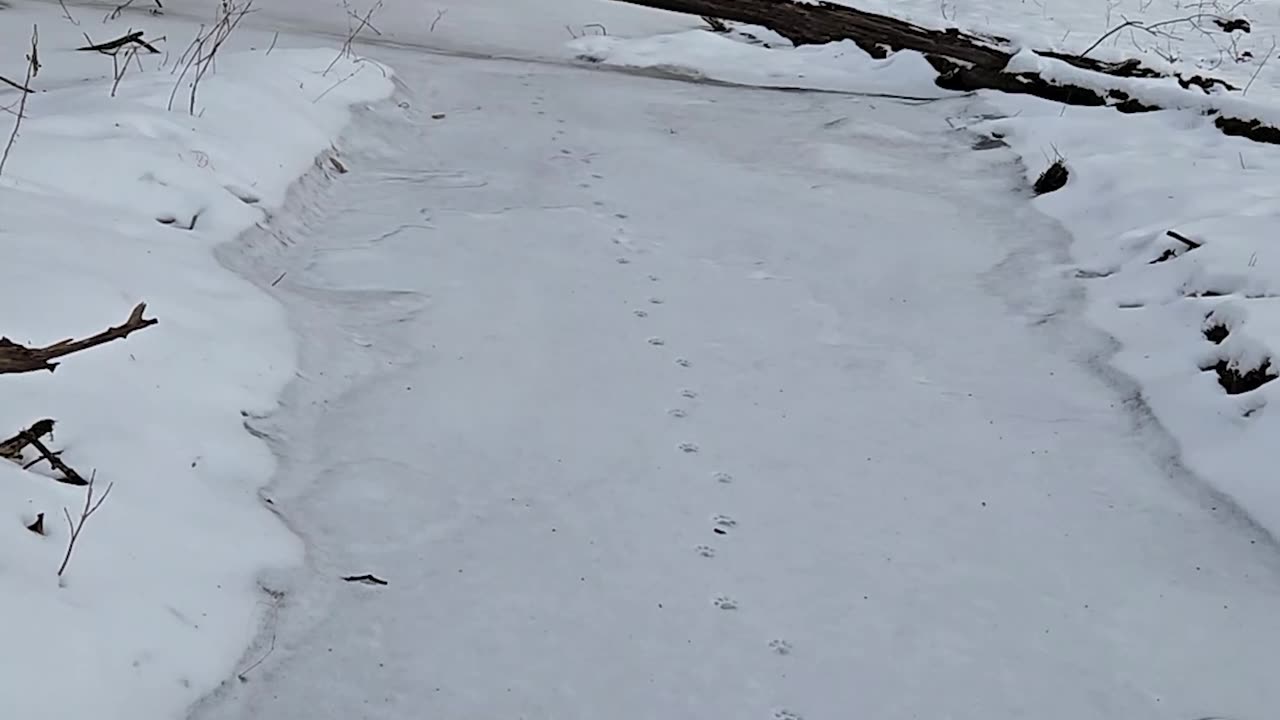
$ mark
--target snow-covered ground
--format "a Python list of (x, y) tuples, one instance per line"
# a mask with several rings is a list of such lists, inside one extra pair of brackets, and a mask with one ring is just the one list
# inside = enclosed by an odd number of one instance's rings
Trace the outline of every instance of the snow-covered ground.
[[(1232, 498), (1271, 532), (1280, 531), (1280, 487), (1269, 474), (1269, 438), (1280, 432), (1280, 418), (1264, 408), (1280, 388), (1267, 384), (1253, 392), (1226, 395), (1213, 368), (1222, 362), (1242, 374), (1269, 366), (1280, 344), (1279, 266), (1271, 238), (1280, 217), (1280, 184), (1275, 180), (1280, 148), (1222, 135), (1208, 119), (1191, 110), (1132, 116), (1104, 108), (1066, 107), (1029, 97), (982, 94), (990, 109), (980, 117), (953, 116), (947, 120), (960, 134), (978, 132), (997, 136), (1022, 156), (1030, 180), (1059, 156), (1074, 174), (1066, 189), (1035, 201), (1038, 209), (1061, 222), (1074, 236), (1070, 261), (1042, 269), (1048, 275), (1071, 275), (1085, 279), (1089, 293), (1088, 320), (1121, 341), (1113, 363), (1140, 383), (1144, 399), (1179, 443), (1182, 457), (1191, 469)], [(1279, 65), (1268, 65), (1280, 23), (1280, 3), (1264, 2), (1179, 7), (1144, 2), (1111, 4), (1102, 16), (1078, 3), (1016, 4), (953, 4), (962, 26), (1011, 35), (1035, 47), (1085, 50), (1109, 28), (1129, 19), (1153, 24), (1203, 12), (1251, 19), (1252, 34), (1223, 34), (1205, 17), (1194, 27), (1184, 23), (1168, 26), (1175, 39), (1131, 30), (1114, 35), (1099, 50), (1139, 57), (1158, 66), (1172, 53), (1186, 67), (1212, 73), (1249, 89), (1248, 97), (1203, 100), (1274, 120), (1280, 96)], [(850, 43), (795, 49), (752, 27), (746, 31), (778, 47), (764, 49), (698, 30), (657, 38), (586, 37), (570, 43), (570, 52), (596, 63), (687, 73), (736, 83), (874, 92), (895, 84), (917, 93), (921, 84), (910, 55), (875, 62)], [(875, 3), (856, 3), (941, 26), (937, 4), (909, 3), (877, 8)], [(1193, 251), (1166, 233), (1171, 230), (1202, 245)], [(1205, 335), (1212, 327), (1229, 334), (1212, 342)]]
[[(295, 345), (280, 305), (217, 263), (211, 250), (268, 217), (296, 178), (311, 169), (349, 119), (348, 104), (386, 98), (392, 82), (373, 66), (331, 89), (358, 66), (343, 58), (325, 75), (334, 50), (227, 53), (199, 89), (197, 115), (166, 111), (176, 79), (149, 57), (125, 76), (113, 98), (111, 58), (75, 50), (90, 30), (98, 42), (124, 33), (128, 22), (104, 23), (96, 12), (78, 27), (43, 6), (20, 5), (0, 10), (0, 75), (23, 80), (33, 24), (38, 24), (40, 68), (19, 134), (0, 176), (0, 225), (6, 252), (0, 295), (4, 337), (23, 344), (48, 345), (73, 335), (83, 337), (124, 321), (140, 300), (160, 323), (114, 343), (67, 357), (55, 373), (5, 375), (1, 433), (6, 437), (44, 417), (58, 420), (52, 446), (85, 477), (94, 474), (102, 509), (88, 520), (60, 583), (58, 572), (70, 538), (63, 508), (79, 518), (85, 490), (54, 481), (45, 464), (24, 473), (16, 464), (1, 463), (0, 600), (6, 646), (0, 703), (6, 717), (173, 717), (224, 676), (258, 631), (262, 597), (256, 577), (265, 566), (296, 564), (302, 547), (254, 496), (276, 465), (269, 448), (244, 430), (242, 414), (268, 413), (295, 372)], [(7, 141), (19, 94), (4, 88), (4, 137)], [(158, 23), (175, 44), (194, 35), (195, 26)], [(26, 529), (42, 514), (44, 535)]]
[[(343, 146), (354, 170), (321, 196), (296, 198), (305, 222), (287, 227), (296, 250), (258, 273), (290, 308), (305, 343), (303, 375), (276, 416), (258, 426), (291, 450), (271, 498), (313, 550), (303, 574), (275, 579), (287, 592), (281, 622), (254, 653), (275, 649), (246, 683), (231, 681), (196, 714), (197, 719), (352, 717), (1051, 717), (1257, 717), (1276, 703), (1268, 662), (1280, 624), (1270, 608), (1280, 580), (1271, 568), (1274, 546), (1168, 460), (1160, 430), (1134, 411), (1133, 387), (1089, 370), (1109, 344), (1083, 328), (1070, 279), (1031, 283), (1034, 270), (1063, 258), (1067, 236), (1026, 205), (1012, 154), (972, 151), (943, 120), (982, 109), (968, 98), (923, 109), (880, 100), (718, 88), (593, 72), (393, 53), (384, 57), (411, 91), (361, 121), (361, 141)], [(340, 582), (370, 572), (387, 586)]]
[[(10, 243), (8, 338), (38, 345), (103, 329), (145, 299), (160, 325), (68, 359), (57, 374), (10, 376), (6, 421), (15, 430), (42, 416), (60, 419), (55, 448), (113, 492), (89, 523), (62, 585), (55, 574), (67, 541), (60, 509), (79, 507), (83, 492), (11, 467), (4, 492), (14, 523), (0, 563), (0, 605), (17, 623), (0, 704), (25, 718), (175, 716), (199, 697), (195, 718), (512, 717), (1265, 717), (1279, 699), (1270, 678), (1280, 500), (1265, 472), (1271, 386), (1228, 397), (1208, 368), (1220, 360), (1257, 367), (1280, 342), (1266, 237), (1275, 213), (1277, 148), (1225, 138), (1191, 111), (1135, 116), (1002, 96), (941, 93), (912, 54), (875, 62), (849, 43), (795, 50), (759, 28), (720, 38), (689, 18), (601, 0), (441, 0), (429, 6), (384, 0), (356, 49), (396, 70), (339, 57), (337, 48), (370, 3), (261, 0), (202, 84), (197, 116), (166, 109), (177, 79), (168, 70), (212, 9), (198, 0), (171, 0), (160, 18), (138, 6), (105, 23), (108, 4), (24, 4), (0, 10), (0, 76), (22, 78), (31, 24), (39, 23), (42, 72), (0, 187), (0, 223)], [(1124, 18), (1164, 20), (1194, 12), (1173, 2), (909, 2), (870, 8), (1079, 51)], [(1261, 2), (1207, 9), (1251, 18), (1255, 32), (1234, 38), (1178, 24), (1179, 37), (1122, 32), (1093, 52), (1194, 65), (1250, 87), (1248, 100), (1223, 100), (1267, 114), (1279, 99), (1273, 41), (1280, 5)], [(111, 60), (73, 48), (141, 27), (165, 49), (111, 95)], [(1028, 203), (1026, 184), (1058, 152), (1074, 173), (1066, 189)], [(47, 537), (24, 529), (45, 511)], [(1218, 324), (1230, 332), (1219, 345), (1203, 335)], [(1166, 229), (1204, 244), (1190, 253)], [(371, 573), (387, 585), (342, 581)]]

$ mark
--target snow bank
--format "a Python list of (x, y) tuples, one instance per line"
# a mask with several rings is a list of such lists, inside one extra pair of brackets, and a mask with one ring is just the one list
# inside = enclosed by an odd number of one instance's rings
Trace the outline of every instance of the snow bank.
[[(0, 229), (6, 254), (0, 283), (1, 333), (18, 343), (43, 345), (122, 323), (135, 303), (145, 301), (160, 324), (117, 342), (67, 357), (56, 372), (3, 376), (0, 434), (8, 435), (44, 416), (58, 420), (54, 445), (82, 474), (96, 473), (99, 493), (114, 484), (101, 510), (89, 520), (61, 585), (56, 574), (69, 537), (62, 508), (77, 514), (85, 493), (50, 479), (43, 464), (25, 473), (18, 465), (0, 461), (0, 609), (6, 629), (0, 703), (7, 718), (172, 718), (231, 673), (257, 629), (264, 597), (254, 579), (264, 567), (298, 561), (301, 547), (255, 496), (275, 467), (269, 448), (245, 430), (243, 416), (268, 412), (294, 372), (294, 345), (280, 307), (252, 285), (221, 267), (210, 251), (265, 218), (293, 181), (310, 169), (349, 120), (348, 106), (389, 96), (392, 82), (383, 67), (342, 59), (325, 73), (337, 50), (282, 50), (224, 55), (199, 90), (196, 116), (167, 108), (175, 80), (157, 55), (126, 75), (115, 98), (110, 97), (110, 59), (73, 50), (84, 43), (81, 32), (52, 9), (0, 10), (0, 75), (22, 78), (32, 23), (39, 23), (42, 68), (16, 143), (0, 181)], [(90, 31), (105, 39), (126, 29), (94, 18)], [(26, 529), (43, 512), (47, 536)], [(3, 87), (0, 103), (9, 108), (19, 95)], [(7, 139), (14, 115), (0, 115), (0, 128)]]
[[(1186, 466), (1230, 496), (1272, 532), (1280, 532), (1280, 483), (1268, 473), (1270, 442), (1280, 431), (1280, 415), (1266, 405), (1280, 393), (1280, 383), (1266, 384), (1250, 392), (1227, 394), (1213, 368), (1221, 361), (1242, 374), (1268, 363), (1280, 371), (1280, 304), (1280, 256), (1274, 246), (1275, 228), (1280, 225), (1280, 148), (1223, 136), (1208, 119), (1186, 111), (1124, 116), (1107, 109), (1059, 107), (1033, 98), (991, 97), (1012, 118), (977, 124), (974, 129), (997, 133), (1025, 159), (1029, 178), (1044, 167), (1043, 153), (1060, 152), (1073, 173), (1066, 188), (1035, 200), (1040, 210), (1059, 220), (1073, 234), (1076, 267), (1062, 269), (1081, 276), (1090, 296), (1089, 319), (1119, 340), (1122, 348), (1112, 362), (1139, 382), (1147, 402), (1180, 444)], [(1166, 233), (1171, 230), (1201, 246), (1194, 249)], [(1214, 326), (1228, 332), (1224, 340), (1205, 333)]]
[[(1241, 86), (1254, 81), (1248, 97), (1181, 92), (1171, 80), (1128, 80), (1117, 83), (1136, 97), (1180, 109), (1128, 116), (1107, 108), (1064, 107), (1032, 97), (981, 93), (1003, 119), (952, 119), (959, 130), (998, 135), (1024, 159), (1029, 182), (1060, 152), (1073, 174), (1065, 189), (1034, 200), (1041, 210), (1060, 221), (1075, 237), (1073, 266), (1048, 271), (1076, 274), (1088, 289), (1090, 320), (1118, 339), (1123, 347), (1112, 361), (1141, 385), (1147, 403), (1180, 444), (1186, 465), (1236, 501), (1270, 531), (1280, 533), (1280, 483), (1269, 474), (1269, 439), (1280, 435), (1280, 413), (1268, 404), (1280, 391), (1280, 383), (1265, 384), (1251, 391), (1228, 393), (1220, 381), (1218, 367), (1240, 374), (1266, 367), (1267, 374), (1280, 374), (1280, 255), (1274, 246), (1275, 228), (1280, 227), (1280, 148), (1223, 136), (1202, 113), (1210, 107), (1274, 122), (1280, 118), (1280, 77), (1263, 65), (1266, 48), (1250, 63), (1211, 64), (1213, 53), (1241, 53), (1257, 44), (1251, 37), (1225, 49), (1206, 33), (1186, 31), (1191, 40), (1177, 48), (1200, 59), (1176, 65), (1180, 69), (1209, 69)], [(703, 32), (644, 39), (586, 38), (569, 43), (570, 51), (599, 62), (645, 67), (679, 66), (692, 75), (744, 84), (918, 93), (933, 77), (916, 53), (900, 53), (885, 61), (874, 61), (845, 43), (797, 48), (752, 46)], [(1038, 22), (994, 26), (1023, 12), (1010, 2), (983, 3), (991, 13), (981, 30), (1035, 40)], [(1024, 53), (1015, 58), (1015, 68), (1038, 70), (1066, 82), (1093, 82), (1071, 67)], [(1066, 37), (1040, 37), (1037, 47), (1070, 46)], [(1165, 233), (1171, 230), (1200, 245), (1195, 249)], [(1253, 36), (1272, 34), (1255, 18)], [(1109, 42), (1099, 53), (1126, 54)], [(922, 13), (918, 22), (946, 25)], [(909, 3), (892, 8), (899, 16), (911, 8)]]
[[(569, 43), (568, 49), (576, 59), (619, 67), (653, 70), (738, 84), (783, 88), (803, 88), (855, 93), (907, 95), (926, 98), (944, 97), (956, 94), (937, 87), (933, 80), (936, 74), (921, 55), (901, 52), (883, 60), (875, 60), (851, 41), (815, 46), (802, 46), (782, 53), (762, 44), (749, 44), (707, 31), (695, 30), (646, 38), (627, 39), (598, 35), (584, 36)], [(764, 38), (774, 35), (763, 29), (751, 28), (746, 38)], [(761, 40), (773, 46), (781, 39)]]

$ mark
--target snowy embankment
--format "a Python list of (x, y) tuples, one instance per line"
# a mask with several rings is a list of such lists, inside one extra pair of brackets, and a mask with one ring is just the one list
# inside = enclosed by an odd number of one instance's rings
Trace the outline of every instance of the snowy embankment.
[[(1230, 497), (1272, 533), (1280, 532), (1280, 485), (1269, 474), (1269, 439), (1280, 433), (1280, 415), (1267, 405), (1280, 391), (1280, 383), (1266, 384), (1280, 369), (1280, 251), (1274, 248), (1275, 229), (1280, 226), (1280, 147), (1225, 136), (1193, 108), (1129, 116), (1107, 108), (1065, 107), (1031, 97), (984, 93), (991, 116), (948, 119), (956, 131), (985, 135), (1009, 145), (1024, 161), (1030, 182), (1059, 155), (1072, 172), (1067, 187), (1034, 200), (1040, 210), (1061, 222), (1074, 237), (1072, 265), (1049, 271), (1078, 277), (1088, 292), (1090, 320), (1116, 338), (1121, 346), (1111, 362), (1138, 381), (1145, 400), (1180, 444), (1185, 465)], [(891, 88), (905, 96), (941, 96), (923, 59), (909, 52), (874, 61), (851, 42), (796, 48), (764, 28), (747, 27), (726, 36), (700, 31), (629, 40), (600, 36), (579, 38), (568, 45), (571, 56), (597, 63), (680, 72), (733, 83), (875, 93)], [(1138, 29), (1114, 34), (1091, 54), (1106, 58), (1139, 57), (1150, 64), (1209, 72), (1249, 91), (1205, 98), (1206, 103), (1266, 119), (1280, 117), (1280, 64), (1266, 66), (1280, 23), (1280, 11), (1274, 3), (1244, 3), (1229, 7), (1202, 6), (1198, 11), (1250, 18), (1252, 34), (1223, 34), (1206, 19), (1170, 23), (1155, 33)], [(985, 3), (956, 7), (919, 2), (884, 5), (850, 1), (861, 9), (896, 14), (932, 27), (954, 25), (1013, 37), (1038, 47), (1081, 52), (1112, 27), (1131, 19), (1151, 24), (1189, 16), (1169, 2), (1113, 2), (1105, 14), (1077, 7), (1080, 3)], [(1148, 96), (1171, 95), (1169, 81), (1128, 81)], [(1069, 74), (1065, 66), (1039, 69)]]
[[(264, 567), (298, 560), (300, 545), (257, 499), (256, 491), (271, 476), (275, 460), (265, 443), (246, 432), (243, 415), (268, 412), (294, 372), (294, 345), (281, 309), (257, 288), (220, 266), (211, 251), (265, 218), (299, 176), (331, 169), (324, 155), (349, 119), (348, 106), (389, 96), (392, 82), (382, 67), (338, 56), (337, 49), (233, 51), (229, 44), (200, 84), (192, 116), (188, 88), (172, 71), (196, 24), (147, 22), (164, 53), (137, 55), (113, 94), (113, 59), (95, 52), (77, 52), (88, 32), (99, 43), (130, 31), (126, 21), (102, 22), (100, 11), (74, 10), (84, 22), (74, 26), (57, 5), (0, 8), (0, 75), (19, 82), (27, 75), (33, 25), (38, 27), (39, 73), (31, 79), (24, 117), (0, 178), (0, 228), (5, 246), (0, 302), (6, 309), (0, 333), (19, 344), (44, 346), (70, 336), (85, 337), (122, 322), (140, 301), (160, 323), (117, 341), (66, 357), (58, 371), (5, 375), (0, 431), (6, 437), (44, 417), (58, 421), (50, 447), (86, 478), (93, 474), (101, 509), (88, 520), (62, 577), (58, 576), (70, 535), (63, 508), (78, 520), (86, 490), (56, 481), (44, 462), (25, 471), (16, 463), (0, 462), (0, 599), (6, 650), (0, 697), (6, 718), (173, 718), (231, 672), (256, 632), (264, 609), (255, 578)], [(2, 146), (15, 122), (20, 93), (0, 86)]]

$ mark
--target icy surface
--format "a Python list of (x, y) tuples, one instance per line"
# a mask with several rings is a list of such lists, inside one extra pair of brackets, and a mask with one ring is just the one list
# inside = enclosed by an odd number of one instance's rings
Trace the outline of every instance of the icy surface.
[[(312, 549), (306, 569), (290, 579), (270, 657), (246, 683), (231, 681), (196, 713), (196, 718), (505, 717), (551, 718), (1126, 717), (1260, 716), (1277, 701), (1267, 662), (1279, 627), (1272, 543), (1168, 458), (1173, 449), (1124, 381), (1097, 373), (1110, 344), (1082, 328), (1077, 284), (1043, 269), (1063, 260), (1068, 238), (1027, 206), (1014, 156), (1006, 150), (975, 152), (944, 121), (987, 109), (966, 99), (911, 108), (887, 101), (710, 87), (578, 70), (386, 53), (408, 89), (399, 102), (364, 117), (348, 151), (353, 170), (322, 195), (299, 198), (298, 248), (261, 276), (289, 272), (276, 289), (304, 339), (304, 373), (272, 424), (289, 441), (289, 461), (271, 498)], [(387, 585), (342, 582), (369, 572)]]

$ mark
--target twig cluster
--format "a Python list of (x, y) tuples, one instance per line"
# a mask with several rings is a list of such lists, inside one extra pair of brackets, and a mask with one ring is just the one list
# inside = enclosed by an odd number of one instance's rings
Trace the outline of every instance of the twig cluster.
[(203, 24), (196, 37), (179, 58), (174, 68), (175, 73), (180, 65), (181, 70), (170, 96), (168, 108), (173, 109), (178, 93), (184, 82), (188, 81), (188, 96), (187, 109), (190, 114), (195, 115), (199, 84), (209, 72), (215, 68), (217, 54), (245, 16), (251, 12), (254, 0), (239, 2), (235, 0), (220, 0), (214, 23), (206, 28)]
[[(353, 45), (360, 33), (366, 28), (371, 30), (378, 35), (383, 34), (371, 24), (372, 17), (383, 5), (382, 0), (378, 0), (362, 15), (357, 14), (349, 8), (344, 0), (344, 5), (347, 13), (349, 28), (349, 32), (339, 53), (326, 68), (322, 75), (327, 75), (343, 57), (349, 58), (354, 56)], [(353, 25), (352, 20), (356, 21)]]

